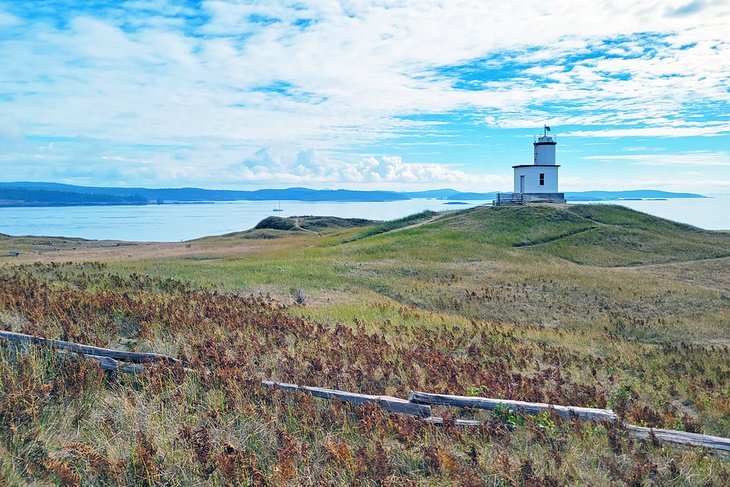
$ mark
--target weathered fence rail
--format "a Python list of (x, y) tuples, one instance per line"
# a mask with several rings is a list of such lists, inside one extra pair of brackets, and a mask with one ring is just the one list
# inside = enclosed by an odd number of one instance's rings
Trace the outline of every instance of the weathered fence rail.
[[(443, 395), (412, 391), (409, 394), (409, 401), (389, 396), (381, 396), (367, 395), (329, 389), (324, 389), (270, 381), (264, 381), (263, 385), (293, 392), (301, 392), (325, 399), (337, 398), (343, 401), (358, 404), (376, 402), (385, 410), (419, 417), (427, 423), (440, 425), (448, 423), (460, 426), (479, 426), (484, 421), (464, 419), (445, 420), (441, 417), (430, 415), (430, 406), (434, 405), (464, 408), (476, 408), (490, 410), (505, 407), (526, 414), (534, 415), (546, 411), (552, 411), (564, 418), (602, 422), (616, 423), (620, 420), (614, 411), (606, 409), (576, 407), (479, 397)], [(629, 424), (623, 425), (631, 435), (641, 439), (651, 439), (652, 435), (656, 440), (678, 444), (704, 447), (705, 448), (730, 452), (730, 439), (701, 434), (670, 430), (643, 427)], [(407, 403), (429, 407), (429, 410), (420, 410), (407, 407)]]
[[(390, 396), (361, 394), (332, 389), (314, 387), (271, 381), (262, 381), (262, 385), (287, 391), (302, 393), (329, 400), (337, 399), (343, 402), (355, 404), (375, 403), (386, 411), (414, 416), (427, 423), (440, 425), (447, 423), (462, 426), (478, 426), (484, 422), (478, 420), (462, 419), (447, 420), (431, 414), (431, 406), (441, 406), (493, 410), (504, 407), (526, 414), (538, 414), (544, 411), (552, 411), (564, 418), (615, 423), (619, 422), (618, 416), (611, 410), (603, 409), (567, 406), (492, 398), (435, 394), (415, 391), (411, 391), (407, 400)], [(161, 354), (128, 352), (84, 345), (0, 330), (0, 338), (4, 339), (16, 344), (27, 344), (53, 347), (67, 353), (74, 353), (97, 362), (103, 370), (130, 373), (139, 373), (144, 371), (144, 363), (163, 361), (171, 364), (178, 363), (178, 359)], [(684, 445), (697, 446), (720, 451), (730, 452), (730, 439), (708, 435), (671, 430), (650, 428), (627, 424), (623, 424), (627, 431), (634, 436), (641, 439), (655, 440)]]
[(0, 338), (3, 338), (14, 343), (39, 345), (52, 347), (62, 350), (66, 350), (88, 356), (107, 357), (116, 360), (135, 363), (155, 362), (162, 361), (170, 363), (176, 363), (180, 360), (168, 356), (156, 353), (128, 352), (80, 344), (59, 340), (54, 340), (36, 336), (6, 331), (0, 331)]
[(480, 397), (446, 395), (412, 391), (409, 394), (409, 401), (421, 404), (449, 406), (454, 407), (494, 410), (501, 407), (506, 407), (527, 414), (535, 415), (545, 411), (553, 411), (562, 417), (568, 419), (576, 419), (614, 422), (619, 418), (612, 410), (581, 407), (564, 406), (542, 403), (535, 403), (511, 400), (495, 399)]
[(673, 443), (703, 447), (708, 449), (719, 450), (730, 452), (730, 439), (708, 435), (672, 430), (643, 427), (629, 424), (624, 424), (624, 426), (632, 435), (642, 439), (651, 439), (652, 435), (658, 440)]
[(337, 398), (341, 401), (355, 404), (374, 403), (378, 404), (382, 409), (392, 412), (427, 418), (431, 416), (431, 407), (427, 405), (415, 403), (403, 399), (390, 396), (380, 395), (369, 395), (330, 389), (296, 385), (271, 381), (263, 381), (263, 385), (269, 387), (274, 387), (293, 392), (300, 392), (324, 399), (333, 399)]
[(103, 371), (120, 371), (126, 373), (131, 373), (135, 374), (144, 372), (144, 365), (136, 363), (130, 363), (119, 361), (109, 357), (85, 354), (79, 354), (63, 350), (59, 350), (58, 353), (61, 354), (66, 355), (74, 359), (78, 357), (89, 359), (95, 361)]
[[(431, 416), (427, 418), (423, 418), (423, 421), (430, 424), (442, 425), (447, 423), (451, 423), (457, 426), (478, 426), (484, 424), (484, 422), (479, 420), (463, 419), (459, 419), (445, 420), (444, 418), (437, 416)], [(511, 425), (508, 425), (509, 429), (512, 429)]]

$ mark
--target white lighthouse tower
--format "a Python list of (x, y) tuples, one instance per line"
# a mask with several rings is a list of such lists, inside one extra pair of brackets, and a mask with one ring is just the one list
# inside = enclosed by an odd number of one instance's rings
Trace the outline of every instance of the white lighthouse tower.
[(498, 195), (496, 204), (510, 204), (534, 202), (542, 202), (565, 203), (564, 194), (558, 191), (558, 170), (560, 166), (556, 164), (556, 147), (557, 143), (554, 136), (547, 133), (552, 130), (545, 124), (543, 134), (537, 136), (533, 143), (534, 149), (534, 164), (519, 165), (513, 166), (514, 174), (514, 187), (512, 195)]

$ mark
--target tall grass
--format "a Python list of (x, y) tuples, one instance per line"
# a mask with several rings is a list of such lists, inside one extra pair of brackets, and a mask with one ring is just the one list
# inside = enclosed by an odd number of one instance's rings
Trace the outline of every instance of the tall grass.
[(568, 422), (553, 417), (514, 419), (509, 415), (481, 413), (488, 424), (474, 430), (430, 426), (369, 407), (358, 408), (260, 388), (259, 380), (268, 379), (403, 396), (411, 389), (467, 394), (476, 389), (497, 397), (614, 408), (628, 420), (642, 424), (727, 434), (728, 350), (686, 345), (655, 347), (601, 331), (556, 331), (548, 328), (473, 322), (386, 301), (372, 305), (378, 312), (362, 313), (351, 307), (355, 320), (311, 320), (306, 307), (284, 308), (278, 303), (259, 296), (239, 296), (195, 289), (174, 280), (111, 273), (103, 266), (73, 265), (4, 269), (0, 281), (0, 305), (4, 316), (21, 315), (26, 319), (12, 321), (17, 330), (101, 345), (115, 342), (120, 325), (127, 329), (125, 346), (138, 350), (156, 349), (184, 357), (194, 370), (154, 365), (142, 376), (105, 374), (92, 363), (71, 360), (47, 350), (0, 348), (0, 416), (6, 478), (65, 483), (151, 485), (163, 483), (262, 484), (438, 483), (532, 483), (683, 482), (698, 475), (707, 482), (719, 482), (729, 471), (723, 461), (688, 449), (674, 450), (636, 442), (614, 427)]

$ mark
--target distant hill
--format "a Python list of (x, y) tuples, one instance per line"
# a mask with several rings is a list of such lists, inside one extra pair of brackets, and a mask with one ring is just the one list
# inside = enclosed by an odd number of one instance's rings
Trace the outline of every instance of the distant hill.
[(83, 192), (72, 192), (47, 189), (18, 188), (13, 187), (0, 187), (0, 206), (69, 206), (92, 205), (134, 205), (147, 204), (147, 199), (136, 194), (125, 195), (99, 194)]
[[(377, 202), (406, 200), (411, 198), (402, 193), (391, 191), (359, 191), (339, 189), (335, 190), (317, 190), (305, 188), (263, 189), (251, 191), (221, 190), (213, 190), (197, 188), (142, 188), (96, 187), (79, 186), (56, 183), (28, 182), (0, 183), (0, 192), (13, 192), (12, 205), (3, 203), (6, 198), (0, 196), (0, 206), (34, 206), (42, 202), (50, 206), (63, 205), (70, 201), (87, 201), (91, 204), (131, 204), (126, 202), (132, 197), (134, 204), (159, 203), (237, 201), (290, 201)], [(43, 192), (44, 197), (39, 200), (39, 192)]]
[(371, 220), (356, 218), (343, 218), (328, 216), (304, 216), (280, 217), (270, 216), (258, 223), (253, 230), (269, 229), (273, 230), (294, 231), (307, 231), (318, 232), (344, 229), (372, 225), (379, 222)]
[(413, 192), (406, 192), (402, 193), (410, 198), (415, 199), (423, 198), (446, 199), (455, 194), (462, 194), (458, 191), (453, 189), (437, 189), (435, 190), (429, 190)]
[(492, 200), (496, 198), (497, 192), (478, 193), (474, 192), (458, 192), (451, 195), (445, 199), (454, 200)]
[(706, 196), (692, 193), (679, 193), (654, 190), (629, 190), (625, 191), (596, 191), (574, 192), (565, 192), (566, 199), (570, 201), (595, 201), (608, 200), (631, 199), (661, 199), (684, 198), (706, 198)]
[[(449, 188), (412, 192), (382, 191), (328, 190), (319, 190), (297, 187), (281, 189), (264, 189), (249, 191), (227, 190), (216, 190), (188, 187), (183, 188), (95, 187), (42, 182), (0, 182), (0, 206), (57, 206), (80, 205), (134, 205), (154, 203), (190, 203), (232, 201), (317, 201), (344, 202), (382, 202), (399, 201), (420, 198), (433, 198), (453, 201), (476, 200), (489, 201), (496, 197), (497, 192), (461, 192)], [(676, 193), (654, 190), (634, 190), (630, 191), (602, 191), (568, 192), (565, 197), (570, 201), (593, 201), (626, 199), (705, 198), (701, 195), (690, 193)]]

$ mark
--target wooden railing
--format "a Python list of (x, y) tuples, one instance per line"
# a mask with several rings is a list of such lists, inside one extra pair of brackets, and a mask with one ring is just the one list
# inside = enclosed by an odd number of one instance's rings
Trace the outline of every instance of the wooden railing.
[(496, 198), (494, 201), (494, 206), (513, 205), (520, 205), (524, 203), (524, 199), (522, 193), (497, 193)]

